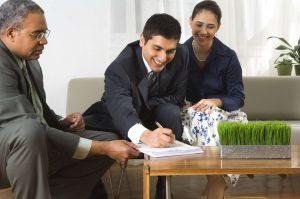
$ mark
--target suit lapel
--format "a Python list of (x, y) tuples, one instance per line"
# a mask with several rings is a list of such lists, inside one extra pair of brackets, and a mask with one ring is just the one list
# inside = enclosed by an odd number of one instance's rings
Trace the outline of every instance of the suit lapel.
[(148, 85), (147, 70), (145, 65), (143, 61), (141, 47), (138, 47), (136, 52), (137, 58), (137, 72), (138, 70), (137, 76), (139, 81), (138, 86), (139, 91), (147, 108), (150, 109), (149, 107), (148, 100), (148, 96), (149, 90)]
[(147, 107), (148, 108), (149, 108), (148, 99), (148, 91), (149, 93), (148, 85), (148, 81), (146, 76), (145, 78), (143, 78), (141, 82), (140, 82), (138, 86), (139, 92), (140, 92), (144, 102), (145, 102), (145, 103)]
[(160, 92), (161, 92), (165, 93), (166, 89), (166, 86), (169, 85), (168, 81), (169, 83), (174, 76), (175, 78), (175, 75), (172, 75), (170, 70), (168, 70), (168, 68), (169, 64), (167, 64), (164, 69), (160, 72), (159, 77), (159, 88)]
[(5, 45), (2, 41), (1, 39), (0, 41), (0, 48), (4, 51), (5, 51), (7, 55), (8, 55), (10, 59), (14, 61), (14, 63), (15, 64), (11, 65), (18, 73), (19, 79), (20, 77), (20, 82), (19, 86), (20, 92), (24, 94), (27, 98), (29, 95), (29, 86), (28, 86), (22, 71), (18, 64), (17, 59), (16, 61), (15, 57)]
[(55, 128), (62, 130), (64, 130), (64, 129), (57, 119), (56, 118), (56, 117), (46, 102), (44, 95), (42, 93), (42, 88), (39, 87), (37, 83), (36, 79), (33, 74), (30, 64), (26, 60), (27, 71), (28, 69), (28, 74), (35, 89), (42, 104), (43, 110), (43, 116), (49, 126)]
[(38, 67), (32, 62), (34, 61), (26, 61), (26, 64), (28, 72), (33, 83), (40, 99), (41, 100), (45, 101), (45, 97), (43, 89), (43, 84), (41, 75), (38, 73), (37, 69), (34, 69), (34, 67)]

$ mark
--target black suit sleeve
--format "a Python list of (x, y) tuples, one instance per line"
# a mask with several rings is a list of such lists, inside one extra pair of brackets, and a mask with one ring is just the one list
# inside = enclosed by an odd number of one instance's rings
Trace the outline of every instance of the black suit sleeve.
[(105, 74), (105, 89), (104, 102), (109, 113), (112, 118), (115, 127), (126, 137), (129, 129), (134, 125), (141, 122), (139, 118), (136, 110), (133, 105), (133, 101), (131, 89), (132, 84), (127, 74), (120, 63), (116, 62), (110, 65)]

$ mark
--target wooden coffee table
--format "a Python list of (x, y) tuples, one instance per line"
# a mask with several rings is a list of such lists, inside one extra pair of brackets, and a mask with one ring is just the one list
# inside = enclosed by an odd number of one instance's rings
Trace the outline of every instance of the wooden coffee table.
[(220, 147), (205, 147), (203, 154), (188, 155), (162, 158), (153, 158), (145, 155), (143, 171), (143, 198), (146, 199), (150, 198), (150, 176), (166, 176), (167, 178), (166, 182), (167, 198), (170, 198), (170, 176), (205, 175), (220, 175), (233, 173), (234, 174), (300, 174), (300, 145), (294, 145), (291, 147), (292, 159), (220, 159)]

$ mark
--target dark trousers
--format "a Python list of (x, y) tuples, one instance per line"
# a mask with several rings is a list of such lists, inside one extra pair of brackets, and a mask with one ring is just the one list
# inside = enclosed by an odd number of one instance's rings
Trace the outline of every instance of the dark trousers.
[(171, 128), (176, 137), (176, 140), (182, 140), (182, 136), (183, 128), (180, 111), (180, 108), (173, 104), (167, 103), (165, 104), (161, 104), (154, 107), (152, 111), (153, 115), (155, 121), (160, 123), (164, 128)]

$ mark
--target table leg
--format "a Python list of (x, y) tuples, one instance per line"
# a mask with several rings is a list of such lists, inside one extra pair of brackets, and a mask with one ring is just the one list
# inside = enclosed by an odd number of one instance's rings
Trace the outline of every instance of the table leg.
[(149, 199), (150, 197), (150, 175), (149, 168), (148, 166), (144, 166), (143, 171), (143, 199)]
[(165, 186), (166, 190), (165, 188), (166, 192), (166, 199), (171, 199), (171, 176), (166, 176)]

